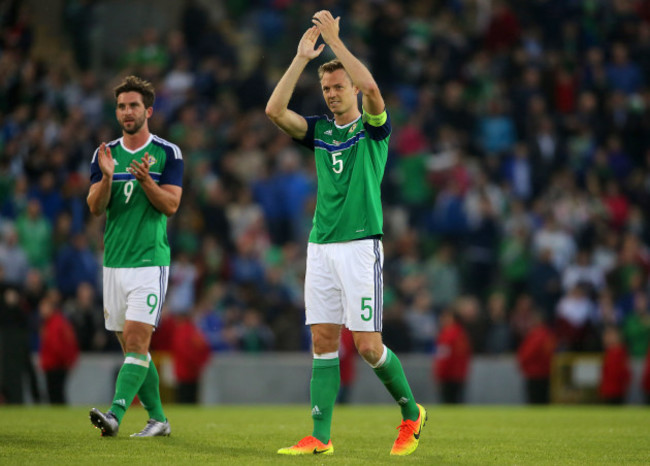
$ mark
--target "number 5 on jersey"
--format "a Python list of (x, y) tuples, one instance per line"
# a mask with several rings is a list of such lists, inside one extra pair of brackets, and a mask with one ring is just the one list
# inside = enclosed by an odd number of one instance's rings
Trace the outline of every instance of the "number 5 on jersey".
[(342, 152), (331, 153), (332, 159), (333, 171), (338, 174), (342, 172), (343, 168), (343, 161), (337, 158), (342, 155)]

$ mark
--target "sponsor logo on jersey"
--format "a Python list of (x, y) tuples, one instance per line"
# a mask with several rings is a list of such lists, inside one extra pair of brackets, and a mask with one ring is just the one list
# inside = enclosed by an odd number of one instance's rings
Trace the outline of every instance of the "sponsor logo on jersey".
[(330, 135), (331, 137), (332, 133), (332, 130), (330, 129), (324, 132), (325, 135)]
[(119, 165), (119, 163), (117, 159), (113, 159), (114, 164), (115, 166)]
[(336, 140), (333, 140), (333, 144), (336, 145), (342, 144), (341, 143), (341, 142)]

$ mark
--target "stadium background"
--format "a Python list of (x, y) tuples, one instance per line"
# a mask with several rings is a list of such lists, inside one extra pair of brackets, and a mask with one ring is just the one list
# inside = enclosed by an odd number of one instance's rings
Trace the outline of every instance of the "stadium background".
[[(190, 315), (216, 351), (208, 374), (218, 378), (219, 360), (246, 361), (288, 361), (277, 352), (308, 352), (308, 335), (303, 325), (302, 294), (305, 243), (313, 210), (315, 179), (310, 155), (295, 146), (265, 118), (264, 107), (270, 91), (293, 55), (297, 41), (315, 9), (326, 8), (342, 16), (342, 35), (351, 49), (370, 66), (383, 91), (395, 125), (383, 193), (385, 208), (385, 339), (398, 353), (411, 354), (420, 392), (436, 398), (430, 371), (440, 310), (452, 305), (458, 310), (470, 335), (475, 356), (469, 392), (483, 393), (491, 364), (507, 364), (509, 400), (521, 400), (513, 354), (538, 308), (552, 326), (561, 311), (582, 317), (585, 333), (562, 342), (561, 351), (601, 352), (601, 329), (610, 324), (620, 328), (636, 366), (630, 401), (639, 401), (638, 373), (650, 339), (647, 244), (650, 239), (645, 209), (650, 191), (649, 133), (650, 5), (645, 1), (354, 1), (297, 2), (288, 0), (208, 2), (44, 1), (3, 1), (0, 58), (0, 264), (3, 287), (20, 289), (20, 313), (1, 312), (2, 347), (39, 349), (38, 307), (42, 299), (54, 300), (75, 326), (84, 355), (78, 368), (119, 358), (114, 339), (103, 331), (101, 307), (101, 219), (92, 219), (85, 205), (91, 153), (98, 144), (120, 136), (113, 115), (112, 87), (127, 73), (136, 73), (154, 81), (158, 94), (151, 130), (181, 146), (187, 167), (181, 211), (169, 221), (173, 260), (166, 310), (167, 332), (159, 331), (153, 347), (165, 351), (174, 320)], [(325, 113), (312, 64), (299, 83), (291, 107), (304, 114)]]

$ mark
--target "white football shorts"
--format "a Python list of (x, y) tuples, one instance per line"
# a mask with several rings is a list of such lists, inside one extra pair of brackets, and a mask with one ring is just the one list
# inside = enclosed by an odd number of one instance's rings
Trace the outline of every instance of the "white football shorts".
[(308, 243), (305, 285), (306, 325), (324, 323), (341, 324), (353, 331), (382, 332), (383, 296), (383, 245), (380, 239), (364, 239), (347, 242), (322, 244)]
[(162, 308), (167, 288), (169, 272), (169, 266), (151, 266), (153, 267), (119, 268), (103, 267), (103, 294), (105, 326), (108, 331), (122, 331), (126, 320), (146, 323), (156, 327), (159, 322), (162, 312)]

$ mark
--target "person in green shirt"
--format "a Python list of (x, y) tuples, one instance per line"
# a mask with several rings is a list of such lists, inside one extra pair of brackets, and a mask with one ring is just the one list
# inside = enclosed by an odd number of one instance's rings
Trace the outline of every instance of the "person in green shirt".
[[(279, 128), (299, 143), (314, 151), (317, 175), (317, 203), (308, 245), (305, 284), (306, 323), (311, 326), (313, 353), (312, 377), (310, 386), (313, 432), (295, 445), (278, 450), (279, 455), (333, 454), (333, 445), (330, 437), (333, 408), (340, 384), (339, 357), (340, 334), (343, 324), (352, 331), (357, 350), (374, 371), (400, 406), (403, 420), (399, 428), (400, 433), (391, 450), (391, 455), (408, 455), (417, 448), (422, 427), (427, 417), (426, 410), (415, 401), (399, 359), (383, 343), (381, 338), (383, 301), (383, 223), (380, 187), (387, 159), (391, 126), (382, 95), (371, 73), (347, 48), (339, 37), (339, 18), (334, 18), (329, 11), (319, 11), (312, 17), (313, 26), (306, 31), (299, 42), (296, 56), (274, 90), (267, 104), (266, 114)], [(325, 116), (305, 117), (287, 108), (300, 74), (309, 62), (320, 55), (327, 44), (337, 58), (320, 66), (319, 75), (322, 94), (334, 118)], [(362, 112), (358, 107), (357, 96), (362, 93)], [(326, 42), (316, 47), (319, 36)]]
[(167, 236), (167, 218), (177, 212), (182, 194), (183, 160), (180, 149), (175, 145), (150, 133), (147, 123), (153, 112), (155, 93), (152, 84), (134, 76), (128, 76), (115, 90), (117, 120), (122, 129), (122, 137), (109, 143), (102, 143), (94, 154), (91, 165), (91, 185), (87, 199), (91, 214), (98, 216), (106, 213), (106, 225), (104, 239), (103, 293), (105, 322), (107, 330), (115, 331), (125, 354), (125, 359), (117, 377), (114, 399), (106, 414), (93, 407), (90, 412), (90, 421), (102, 431), (102, 436), (115, 436), (126, 411), (137, 394), (150, 417), (143, 431), (132, 435), (140, 437), (169, 436), (171, 429), (163, 410), (159, 392), (159, 376), (149, 353), (149, 346), (152, 334), (160, 319), (169, 276), (170, 252)]

